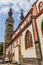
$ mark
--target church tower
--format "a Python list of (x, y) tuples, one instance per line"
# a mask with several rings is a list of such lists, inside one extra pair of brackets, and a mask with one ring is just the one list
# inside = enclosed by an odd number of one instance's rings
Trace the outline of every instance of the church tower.
[(5, 26), (5, 41), (4, 39), (5, 43), (5, 46), (6, 48), (11, 41), (13, 32), (14, 26), (14, 19), (12, 17), (12, 13), (13, 15), (12, 11), (11, 7), (8, 13), (8, 18), (6, 19)]

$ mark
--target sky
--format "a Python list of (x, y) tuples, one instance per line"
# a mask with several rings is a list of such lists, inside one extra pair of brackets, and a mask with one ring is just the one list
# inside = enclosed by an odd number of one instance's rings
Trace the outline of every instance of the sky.
[(10, 8), (12, 8), (13, 16), (15, 22), (14, 23), (14, 30), (15, 30), (20, 22), (20, 13), (23, 11), (25, 17), (26, 15), (29, 11), (31, 9), (32, 5), (36, 0), (0, 0), (0, 42), (3, 41), (4, 42), (5, 29), (5, 25), (6, 19), (8, 16), (8, 12)]

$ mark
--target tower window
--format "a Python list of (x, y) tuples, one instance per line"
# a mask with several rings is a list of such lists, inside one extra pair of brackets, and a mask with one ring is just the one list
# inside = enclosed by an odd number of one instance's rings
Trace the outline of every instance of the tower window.
[(43, 21), (42, 19), (41, 29), (42, 33), (42, 37), (43, 35)]
[(32, 36), (29, 30), (27, 30), (25, 36), (25, 49), (29, 48), (33, 46), (32, 37)]
[(8, 24), (8, 26), (13, 26), (10, 24)]

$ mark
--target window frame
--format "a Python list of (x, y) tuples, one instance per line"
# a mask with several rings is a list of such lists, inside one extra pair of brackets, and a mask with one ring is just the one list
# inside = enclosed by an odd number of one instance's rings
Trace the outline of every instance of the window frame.
[[(28, 30), (27, 29), (25, 36), (25, 49), (33, 47), (32, 35), (30, 31)], [(29, 39), (29, 37), (30, 37), (30, 38)], [(28, 42), (27, 43), (27, 41), (28, 41)]]

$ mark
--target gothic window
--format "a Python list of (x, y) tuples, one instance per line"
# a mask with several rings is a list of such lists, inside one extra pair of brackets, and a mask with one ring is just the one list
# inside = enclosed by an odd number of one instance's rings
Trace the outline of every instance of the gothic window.
[(43, 37), (43, 20), (41, 26), (42, 35)]
[(43, 2), (41, 1), (38, 6), (39, 10), (39, 11), (43, 9)]
[(25, 49), (29, 48), (33, 46), (32, 40), (32, 36), (29, 30), (27, 30), (25, 36)]

